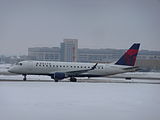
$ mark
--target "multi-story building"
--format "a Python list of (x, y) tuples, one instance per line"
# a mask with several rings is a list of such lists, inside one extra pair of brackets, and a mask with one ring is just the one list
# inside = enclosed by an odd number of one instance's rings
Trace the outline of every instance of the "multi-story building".
[(107, 49), (106, 49), (78, 49), (78, 61), (81, 62), (112, 62), (116, 60), (118, 58), (123, 54), (124, 50)]
[(32, 48), (28, 48), (28, 55), (29, 59), (34, 60), (42, 60), (51, 61), (49, 60), (54, 61), (60, 61), (60, 48), (58, 47), (54, 47), (50, 48), (46, 47), (34, 47)]
[[(78, 49), (78, 61), (81, 62), (112, 62), (118, 60), (125, 51), (124, 49)], [(160, 53), (159, 51), (155, 51), (141, 50), (138, 55), (137, 59), (140, 60), (160, 60)]]
[(61, 49), (60, 47), (61, 51), (61, 61), (70, 62), (76, 62), (77, 60), (78, 54), (77, 56), (78, 46), (78, 40), (76, 39), (64, 39), (64, 40), (61, 44)]
[[(34, 60), (38, 60), (57, 61), (63, 61), (70, 62), (74, 61), (81, 62), (92, 62), (107, 63), (117, 61), (125, 51), (124, 49), (92, 49), (84, 48), (78, 49), (78, 40), (76, 39), (63, 39), (65, 40), (61, 43), (61, 47), (55, 47), (51, 48), (45, 47), (40, 47), (30, 48), (28, 49), (28, 53), (29, 59)], [(148, 70), (160, 70), (160, 51), (155, 51), (141, 50), (138, 55), (136, 65), (137, 65)], [(0, 60), (2, 63), (4, 60), (4, 58), (2, 56)], [(6, 59), (5, 60), (6, 62)]]

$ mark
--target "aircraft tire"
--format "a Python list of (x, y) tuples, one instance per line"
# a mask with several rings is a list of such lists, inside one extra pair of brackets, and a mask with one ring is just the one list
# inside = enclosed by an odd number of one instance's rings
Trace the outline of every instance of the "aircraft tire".
[(77, 82), (77, 79), (73, 77), (71, 77), (70, 80), (70, 82)]
[(55, 82), (58, 82), (57, 78), (56, 80), (55, 78)]
[(22, 75), (24, 76), (23, 81), (26, 81), (27, 80), (26, 76), (28, 75)]
[(127, 80), (131, 80), (133, 78), (129, 77), (124, 78)]

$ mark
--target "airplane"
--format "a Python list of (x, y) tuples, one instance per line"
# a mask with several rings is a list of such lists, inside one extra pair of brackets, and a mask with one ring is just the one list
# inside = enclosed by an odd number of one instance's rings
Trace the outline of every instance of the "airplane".
[(12, 64), (0, 64), (0, 75), (18, 75), (13, 73), (12, 73), (8, 71), (10, 69), (11, 65)]
[(28, 75), (46, 75), (51, 77), (56, 82), (57, 82), (66, 78), (70, 78), (70, 82), (77, 82), (77, 78), (75, 77), (103, 77), (117, 74), (122, 73), (129, 72), (133, 72), (138, 70), (138, 66), (134, 66), (135, 64), (137, 55), (139, 50), (140, 44), (141, 43), (134, 43), (120, 58), (117, 62), (113, 63), (106, 64), (98, 63), (89, 63), (69, 62), (65, 62), (45, 61), (23, 61), (19, 62), (11, 67), (8, 71), (12, 73), (18, 74), (22, 74), (24, 77), (23, 79), (25, 82), (27, 74)]

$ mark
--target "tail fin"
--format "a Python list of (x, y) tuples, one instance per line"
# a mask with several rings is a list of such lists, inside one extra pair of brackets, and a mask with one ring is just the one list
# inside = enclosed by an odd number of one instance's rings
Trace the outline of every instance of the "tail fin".
[(136, 43), (134, 44), (130, 47), (131, 48), (127, 50), (129, 51), (125, 52), (125, 54), (114, 64), (119, 65), (134, 66), (135, 64), (136, 59), (140, 45), (140, 43)]

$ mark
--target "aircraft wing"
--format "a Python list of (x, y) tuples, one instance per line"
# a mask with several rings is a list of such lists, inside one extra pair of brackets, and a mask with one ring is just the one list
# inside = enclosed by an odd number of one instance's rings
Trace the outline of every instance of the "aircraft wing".
[(78, 75), (82, 73), (84, 73), (95, 69), (98, 63), (97, 63), (90, 69), (79, 70), (73, 71), (69, 71), (65, 73), (67, 76), (71, 76)]

